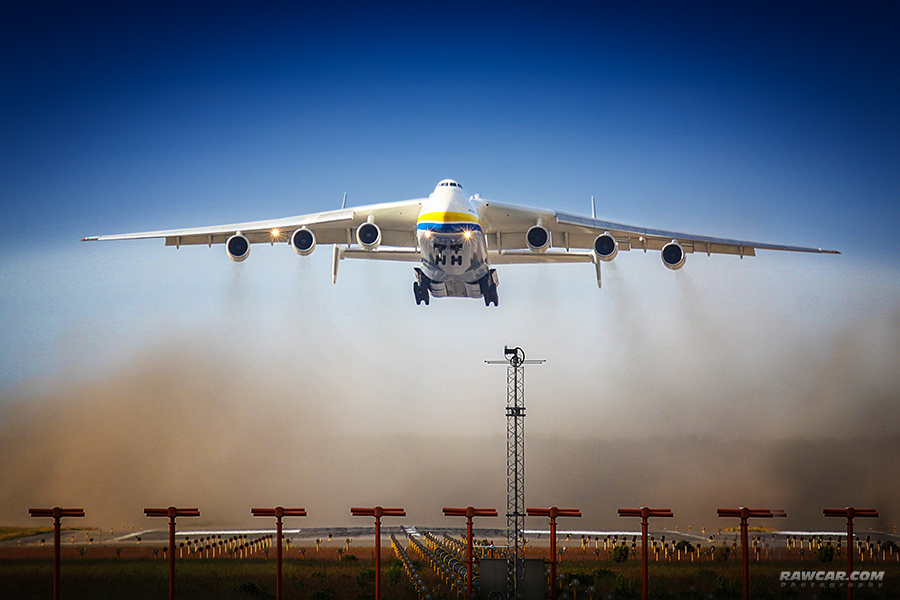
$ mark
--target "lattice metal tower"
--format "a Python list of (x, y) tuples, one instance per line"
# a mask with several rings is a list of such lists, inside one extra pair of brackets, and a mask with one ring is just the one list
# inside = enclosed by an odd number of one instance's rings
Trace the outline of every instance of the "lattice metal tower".
[(508, 599), (516, 599), (521, 595), (524, 578), (524, 560), (523, 539), (525, 510), (524, 429), (525, 408), (524, 403), (524, 365), (529, 364), (542, 364), (545, 360), (526, 360), (524, 351), (520, 347), (512, 348), (504, 347), (505, 361), (485, 361), (489, 364), (508, 364), (507, 374), (507, 540), (510, 554), (509, 559), (509, 568), (510, 574)]

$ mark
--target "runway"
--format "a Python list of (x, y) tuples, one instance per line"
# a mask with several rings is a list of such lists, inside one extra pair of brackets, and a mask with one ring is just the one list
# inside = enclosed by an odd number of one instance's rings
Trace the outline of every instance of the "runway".
[[(168, 531), (165, 527), (124, 532), (95, 529), (78, 529), (62, 530), (61, 546), (164, 546), (168, 544)], [(374, 526), (361, 527), (332, 527), (284, 528), (282, 533), (286, 541), (296, 547), (315, 547), (317, 540), (322, 548), (346, 547), (349, 539), (350, 547), (370, 547), (374, 545)], [(641, 544), (641, 531), (615, 530), (557, 530), (558, 546), (602, 548), (612, 543)], [(738, 530), (719, 531), (708, 533), (685, 532), (666, 530), (652, 530), (647, 535), (653, 542), (675, 544), (683, 540), (693, 545), (710, 546), (731, 545), (740, 541)], [(750, 531), (750, 538), (773, 549), (786, 547), (790, 541), (795, 544), (815, 538), (836, 543), (846, 539), (846, 531)], [(179, 543), (210, 538), (223, 540), (236, 537), (257, 538), (276, 535), (274, 528), (237, 528), (217, 529), (187, 528), (182, 531), (176, 530), (176, 539)], [(382, 526), (382, 544), (389, 543), (392, 534), (402, 541), (408, 536), (428, 532), (438, 535), (461, 537), (465, 535), (465, 527), (438, 527), (403, 525)], [(0, 547), (18, 546), (27, 547), (52, 546), (53, 538), (52, 531), (0, 542)], [(474, 539), (491, 541), (498, 549), (506, 545), (506, 529), (481, 529), (475, 528)], [(862, 530), (855, 532), (855, 540), (892, 541), (900, 546), (900, 534)], [(549, 545), (549, 529), (526, 529), (526, 545), (540, 547)]]

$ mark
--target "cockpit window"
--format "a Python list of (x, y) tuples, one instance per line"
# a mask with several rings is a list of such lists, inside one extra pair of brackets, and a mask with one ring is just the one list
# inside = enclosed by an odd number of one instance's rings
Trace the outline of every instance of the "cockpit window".
[(439, 187), (456, 187), (462, 189), (460, 184), (454, 181), (450, 180), (444, 180), (439, 183)]

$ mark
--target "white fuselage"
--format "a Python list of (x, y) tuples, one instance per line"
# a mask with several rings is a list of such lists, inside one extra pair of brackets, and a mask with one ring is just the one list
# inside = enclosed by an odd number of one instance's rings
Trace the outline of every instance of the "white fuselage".
[(481, 297), (482, 293), (478, 282), (488, 274), (487, 245), (478, 213), (457, 182), (450, 180), (442, 180), (422, 206), (417, 223), (417, 238), (422, 257), (421, 270), (431, 282), (431, 293), (437, 297), (448, 296)]

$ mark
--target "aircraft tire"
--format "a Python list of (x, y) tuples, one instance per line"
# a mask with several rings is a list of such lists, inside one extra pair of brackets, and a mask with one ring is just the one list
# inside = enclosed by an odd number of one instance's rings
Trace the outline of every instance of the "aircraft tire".
[(491, 302), (495, 306), (499, 306), (498, 301), (499, 301), (497, 289), (495, 285), (490, 285), (487, 290), (483, 297), (486, 306), (490, 306)]
[(428, 306), (430, 299), (428, 289), (419, 284), (419, 282), (413, 282), (413, 289), (414, 295), (417, 305), (424, 303)]

